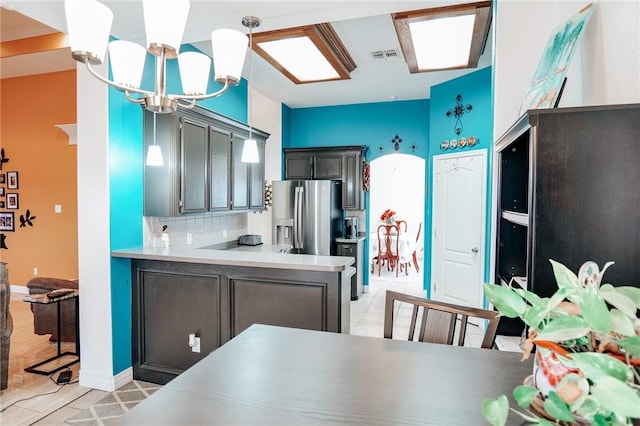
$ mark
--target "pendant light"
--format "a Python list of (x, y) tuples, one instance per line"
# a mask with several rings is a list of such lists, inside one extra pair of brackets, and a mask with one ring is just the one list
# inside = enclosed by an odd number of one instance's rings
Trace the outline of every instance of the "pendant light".
[(242, 18), (242, 23), (244, 26), (249, 28), (249, 56), (248, 60), (249, 70), (249, 78), (247, 86), (247, 102), (248, 114), (249, 134), (249, 138), (244, 141), (241, 161), (245, 163), (259, 163), (259, 157), (256, 140), (253, 138), (252, 129), (252, 106), (251, 102), (252, 64), (252, 29), (258, 27), (260, 24), (260, 19), (253, 16), (247, 16)]
[(153, 145), (149, 146), (146, 158), (146, 166), (164, 166), (163, 158), (160, 146), (156, 145), (156, 117), (157, 113), (153, 111)]

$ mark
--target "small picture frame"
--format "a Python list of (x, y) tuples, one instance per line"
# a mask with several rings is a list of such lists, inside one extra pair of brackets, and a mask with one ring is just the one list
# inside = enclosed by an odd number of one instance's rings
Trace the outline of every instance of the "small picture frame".
[(14, 231), (15, 226), (14, 223), (14, 212), (0, 212), (0, 231)]
[(0, 173), (0, 184), (5, 184), (6, 182), (6, 177), (4, 173)]
[(7, 193), (6, 198), (6, 208), (9, 209), (18, 209), (19, 207), (19, 195), (16, 193)]
[(0, 209), (4, 209), (6, 204), (5, 205), (5, 201), (0, 201)]
[(19, 183), (18, 178), (19, 176), (17, 171), (11, 171), (6, 173), (7, 188), (10, 189), (19, 189)]
[(5, 195), (5, 189), (4, 187), (0, 187), (0, 197), (6, 196)]

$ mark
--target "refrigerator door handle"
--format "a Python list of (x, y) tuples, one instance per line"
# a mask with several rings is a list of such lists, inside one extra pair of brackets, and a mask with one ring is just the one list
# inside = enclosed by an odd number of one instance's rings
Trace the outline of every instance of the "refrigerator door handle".
[(297, 248), (304, 249), (304, 244), (303, 211), (304, 187), (297, 187), (298, 193), (296, 209), (296, 215), (297, 225), (296, 229), (298, 242), (297, 243)]
[(299, 187), (294, 187), (294, 197), (293, 208), (294, 206), (293, 215), (293, 244), (294, 248), (298, 248), (298, 229), (299, 225), (298, 220), (298, 205), (299, 191)]

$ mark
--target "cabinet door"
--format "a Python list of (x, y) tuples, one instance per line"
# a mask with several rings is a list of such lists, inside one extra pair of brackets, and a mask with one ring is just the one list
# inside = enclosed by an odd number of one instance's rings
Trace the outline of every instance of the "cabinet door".
[(362, 199), (363, 191), (362, 187), (361, 156), (361, 152), (349, 152), (344, 155), (345, 173), (343, 183), (343, 209), (364, 209), (364, 203)]
[(149, 146), (155, 144), (161, 147), (164, 162), (163, 166), (144, 166), (144, 216), (160, 216), (165, 217), (179, 215), (180, 190), (179, 167), (175, 167), (180, 158), (179, 127), (179, 120), (177, 116), (172, 114), (158, 114), (154, 117), (152, 112), (145, 110), (144, 117), (144, 149), (145, 157)]
[(285, 179), (289, 180), (302, 179), (313, 179), (313, 156), (308, 154), (296, 153), (291, 153), (289, 154), (285, 154)]
[(313, 172), (313, 179), (343, 179), (342, 169), (343, 157), (341, 154), (316, 154), (313, 161), (314, 165)]
[(338, 246), (337, 250), (339, 255), (342, 256), (355, 256), (353, 252), (353, 245), (351, 244), (338, 244)]
[[(165, 383), (190, 367), (221, 345), (221, 284), (219, 275), (180, 274), (143, 270), (138, 273), (134, 284), (133, 331), (136, 344), (133, 349), (133, 366), (138, 378), (158, 383)], [(196, 334), (200, 339), (200, 352), (193, 352), (188, 343), (190, 334)]]
[(264, 199), (264, 189), (265, 167), (265, 142), (257, 139), (257, 145), (259, 157), (259, 163), (250, 164), (250, 177), (249, 186), (250, 200), (249, 207), (252, 209), (264, 209), (265, 200)]
[(181, 197), (181, 213), (202, 212), (207, 210), (207, 169), (208, 147), (208, 126), (206, 123), (193, 120), (189, 118), (182, 118), (181, 135), (182, 172)]
[(210, 137), (209, 141), (210, 169), (210, 205), (209, 209), (212, 211), (223, 210), (229, 210), (231, 201), (230, 185), (231, 157), (231, 136), (229, 132), (211, 128), (209, 133)]
[(237, 135), (233, 135), (232, 142), (232, 210), (245, 210), (249, 208), (248, 181), (249, 183), (249, 164), (241, 161), (243, 147), (244, 145), (244, 137)]

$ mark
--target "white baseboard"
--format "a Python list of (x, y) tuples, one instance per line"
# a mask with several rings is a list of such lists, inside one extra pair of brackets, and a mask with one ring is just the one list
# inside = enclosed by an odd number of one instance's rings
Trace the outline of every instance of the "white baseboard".
[(81, 366), (80, 373), (80, 386), (88, 387), (105, 391), (111, 392), (119, 388), (133, 380), (133, 371), (131, 367), (119, 373), (115, 376), (93, 375), (89, 372), (82, 369)]
[(14, 293), (21, 294), (25, 294), (25, 295), (29, 294), (28, 289), (26, 286), (16, 285), (11, 285), (11, 292)]

